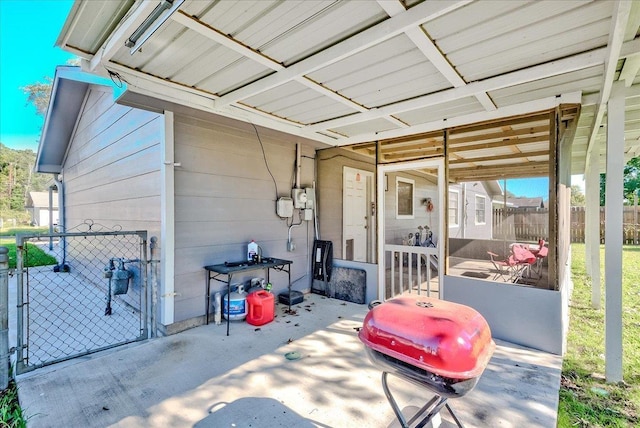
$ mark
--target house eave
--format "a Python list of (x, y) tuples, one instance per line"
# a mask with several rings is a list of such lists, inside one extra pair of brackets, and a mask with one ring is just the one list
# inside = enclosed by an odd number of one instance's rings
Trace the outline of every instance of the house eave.
[(107, 79), (87, 73), (81, 71), (79, 67), (71, 66), (58, 66), (56, 71), (52, 86), (51, 94), (36, 157), (35, 172), (57, 174), (62, 172), (63, 161), (85, 98), (86, 93), (90, 85), (94, 84), (109, 87), (114, 86)]

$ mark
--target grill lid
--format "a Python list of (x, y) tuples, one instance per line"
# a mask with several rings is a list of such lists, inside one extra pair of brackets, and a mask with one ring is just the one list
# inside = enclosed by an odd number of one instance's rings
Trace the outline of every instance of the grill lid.
[(371, 309), (365, 318), (359, 337), (367, 347), (437, 375), (460, 380), (475, 378), (480, 376), (491, 358), (495, 347), (488, 324), (481, 314), (468, 306), (426, 297), (413, 298), (401, 297), (390, 300)]

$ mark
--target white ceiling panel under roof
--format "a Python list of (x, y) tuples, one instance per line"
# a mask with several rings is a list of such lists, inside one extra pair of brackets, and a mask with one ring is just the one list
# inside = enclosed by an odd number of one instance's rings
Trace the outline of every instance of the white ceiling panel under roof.
[[(607, 104), (614, 82), (625, 82), (628, 114), (626, 140), (629, 156), (636, 152), (640, 124), (634, 118), (640, 83), (640, 1), (528, 1), (452, 0), (433, 1), (403, 0), (340, 1), (246, 0), (76, 0), (56, 44), (82, 57), (84, 71), (121, 79), (130, 93), (156, 97), (308, 138), (334, 147), (385, 140), (385, 159), (417, 159), (421, 150), (439, 153), (438, 143), (421, 143), (424, 134), (489, 122), (474, 138), (485, 142), (484, 134), (504, 132), (505, 140), (514, 144), (515, 156), (533, 147), (519, 147), (509, 136), (518, 125), (498, 125), (515, 117), (529, 117), (558, 108), (578, 121), (572, 155), (574, 172), (583, 172), (587, 155), (604, 137)], [(462, 174), (496, 172), (492, 165), (505, 162), (487, 155), (482, 164)], [(393, 154), (393, 139), (412, 139), (411, 149)], [(532, 171), (538, 171), (539, 156), (533, 156)], [(514, 165), (528, 160), (513, 158)]]
[(470, 114), (484, 111), (483, 107), (475, 97), (468, 97), (449, 102), (396, 114), (395, 117), (410, 125), (417, 125), (445, 119), (461, 114)]
[(242, 102), (243, 105), (247, 105), (262, 111), (270, 112), (277, 116), (301, 123), (313, 123), (332, 118), (336, 112), (341, 112), (341, 115), (348, 115), (356, 112), (356, 110), (331, 98), (323, 96), (317, 92), (300, 83), (294, 81), (282, 85), (269, 91), (263, 92)]
[(602, 65), (593, 67), (525, 83), (489, 92), (489, 94), (497, 106), (506, 106), (525, 102), (528, 98), (530, 93), (534, 92), (538, 93), (540, 97), (544, 98), (558, 95), (563, 92), (580, 92), (587, 94), (598, 92), (600, 87), (604, 70)]
[(330, 129), (334, 132), (340, 135), (348, 136), (357, 135), (363, 132), (363, 130), (367, 130), (367, 131), (372, 129), (377, 130), (373, 132), (381, 133), (388, 130), (397, 128), (399, 127), (392, 122), (382, 118), (378, 119), (375, 119), (368, 122), (359, 123), (342, 127)]

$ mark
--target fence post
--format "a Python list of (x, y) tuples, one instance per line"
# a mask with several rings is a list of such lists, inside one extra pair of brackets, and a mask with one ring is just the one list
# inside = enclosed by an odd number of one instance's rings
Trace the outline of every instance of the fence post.
[(9, 266), (8, 249), (5, 247), (0, 247), (0, 390), (4, 390), (8, 387), (9, 377), (10, 359), (8, 333), (8, 318), (9, 314), (8, 307), (8, 290)]
[(157, 281), (158, 279), (158, 273), (157, 271), (159, 262), (158, 255), (158, 250), (157, 237), (153, 236), (150, 239), (150, 260), (151, 292), (151, 319), (152, 335), (153, 337), (157, 336), (157, 327), (156, 320), (158, 285)]

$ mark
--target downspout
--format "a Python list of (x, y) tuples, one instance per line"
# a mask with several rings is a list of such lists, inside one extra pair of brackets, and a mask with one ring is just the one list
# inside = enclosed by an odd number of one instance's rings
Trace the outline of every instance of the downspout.
[(59, 179), (59, 175), (54, 175), (54, 181), (58, 191), (59, 218), (58, 223), (60, 233), (65, 233), (65, 216), (64, 193), (64, 187), (62, 181)]
[[(50, 185), (48, 190), (49, 190), (48, 208), (49, 210), (49, 234), (51, 235), (53, 232), (53, 191), (54, 185)], [(49, 240), (49, 250), (52, 251), (53, 249), (53, 239), (50, 235)]]
[[(60, 179), (58, 174), (54, 174), (54, 182), (57, 187), (58, 191), (58, 202), (59, 208), (58, 233), (65, 233), (65, 212), (64, 191), (64, 187), (62, 182)], [(60, 264), (60, 268), (64, 269), (66, 262), (66, 240), (63, 238), (61, 238), (62, 263)], [(50, 224), (50, 229), (52, 226)]]

